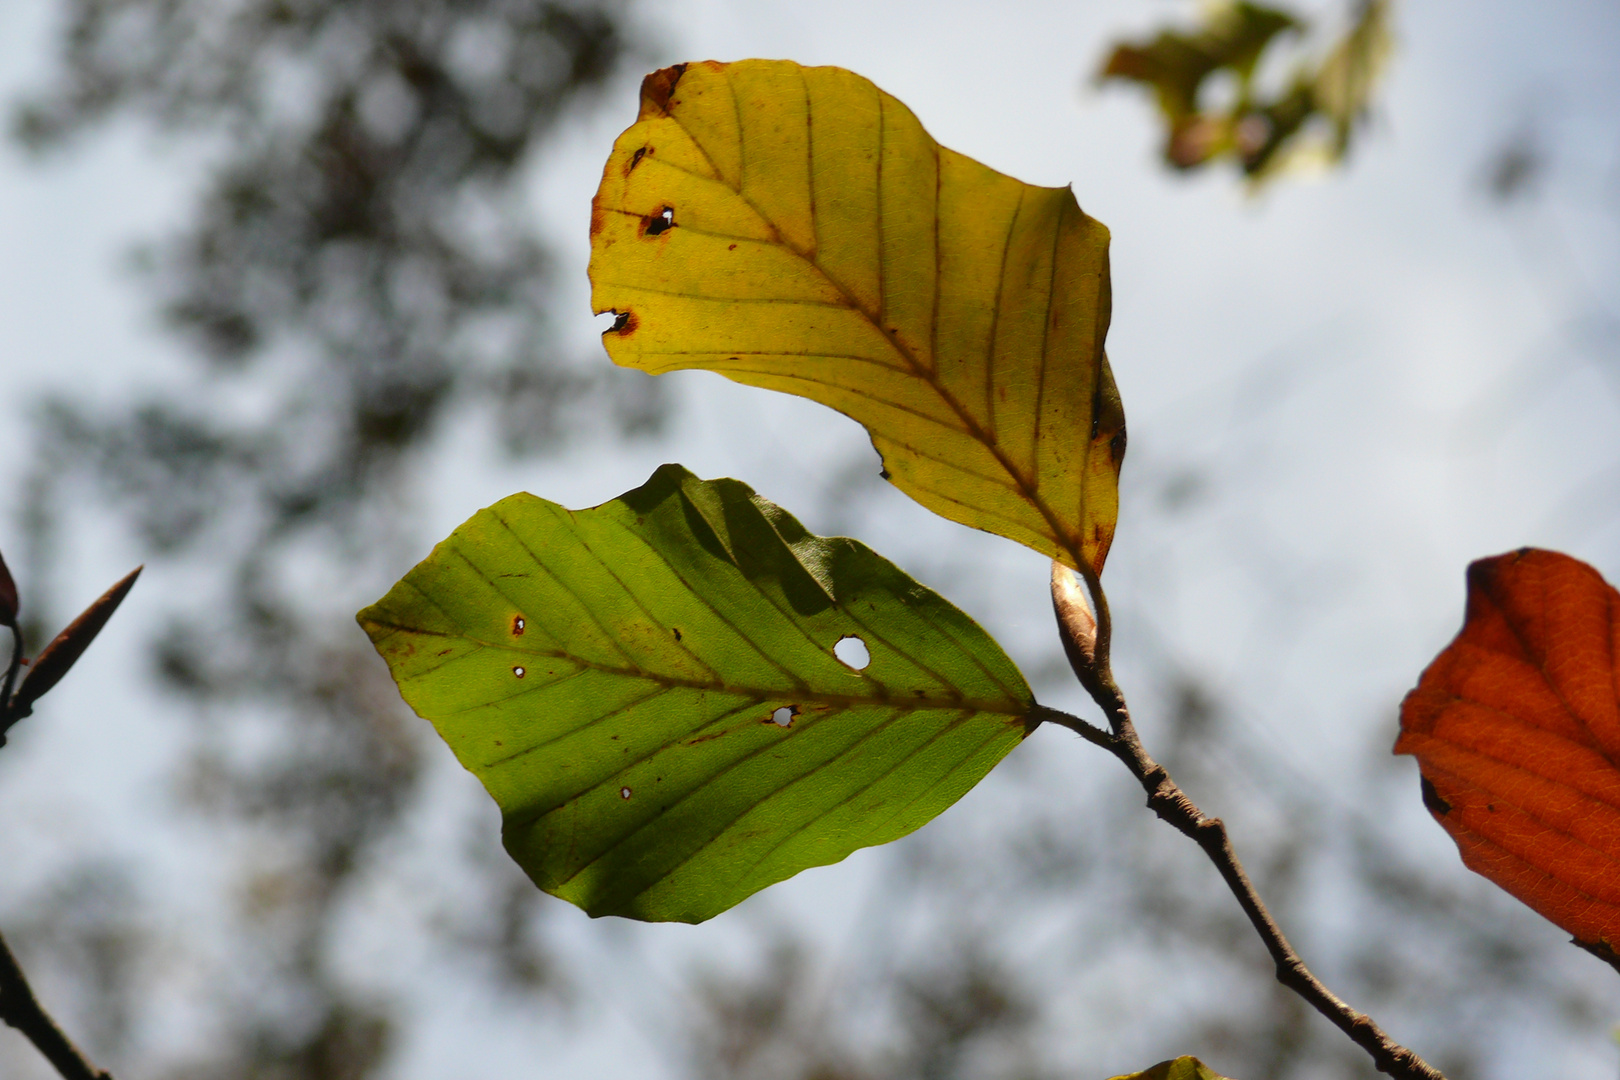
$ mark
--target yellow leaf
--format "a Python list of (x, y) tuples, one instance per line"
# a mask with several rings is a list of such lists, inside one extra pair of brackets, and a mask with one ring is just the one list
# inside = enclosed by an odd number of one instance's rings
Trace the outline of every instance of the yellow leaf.
[(740, 382), (806, 396), (865, 424), (891, 481), (924, 505), (951, 520), (1007, 536), (1072, 566), (1101, 570), (1116, 524), (1118, 468), (1125, 449), (1124, 412), (1103, 350), (1111, 303), (1106, 228), (1081, 211), (1070, 189), (1029, 186), (936, 144), (906, 107), (868, 81), (843, 69), (754, 60), (680, 65), (651, 74), (643, 83), (640, 117), (616, 142), (592, 208), (593, 309), (619, 315), (603, 339), (614, 362), (656, 373), (686, 368), (712, 369)]

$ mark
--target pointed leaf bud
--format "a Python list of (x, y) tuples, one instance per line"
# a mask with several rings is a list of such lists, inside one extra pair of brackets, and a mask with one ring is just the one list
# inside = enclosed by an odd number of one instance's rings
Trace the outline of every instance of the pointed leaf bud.
[(1086, 592), (1086, 585), (1077, 573), (1059, 561), (1053, 560), (1051, 574), (1051, 591), (1053, 606), (1065, 652), (1072, 668), (1082, 684), (1096, 699), (1103, 691), (1103, 674), (1099, 669), (1097, 653), (1098, 637), (1098, 623)]
[(51, 689), (68, 671), (96, 637), (132, 587), (144, 567), (138, 567), (106, 592), (66, 628), (35, 658), (11, 706), (12, 722), (30, 714), (33, 703)]

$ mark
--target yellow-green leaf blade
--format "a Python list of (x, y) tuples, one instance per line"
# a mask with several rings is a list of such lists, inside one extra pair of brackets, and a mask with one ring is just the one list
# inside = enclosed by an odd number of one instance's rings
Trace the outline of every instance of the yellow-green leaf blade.
[(1111, 1080), (1230, 1080), (1215, 1073), (1194, 1056), (1183, 1056), (1176, 1059), (1161, 1062), (1141, 1072), (1113, 1077)]
[(838, 409), (866, 426), (893, 482), (928, 508), (950, 519), (1009, 537), (1068, 564), (1102, 569), (1117, 518), (1117, 479), (1125, 441), (1123, 410), (1103, 349), (1111, 306), (1106, 228), (1082, 212), (1070, 190), (1027, 185), (935, 143), (907, 107), (850, 71), (771, 61), (682, 65), (647, 77), (639, 120), (617, 140), (592, 209), (593, 308), (620, 315), (603, 341), (615, 362), (657, 373), (690, 367), (717, 371), (737, 381), (805, 396)]
[[(596, 508), (575, 512), (531, 495), (516, 495), (475, 515), (359, 618), (412, 707), (432, 724), (502, 808), (505, 846), (540, 887), (589, 911), (653, 920), (700, 921), (801, 870), (907, 834), (951, 805), (1022, 739), (1033, 698), (1015, 666), (971, 619), (855, 540), (812, 536), (793, 518), (734, 480), (701, 481), (677, 466), (664, 466), (642, 487)], [(858, 671), (834, 652), (847, 636), (861, 639), (870, 661)]]

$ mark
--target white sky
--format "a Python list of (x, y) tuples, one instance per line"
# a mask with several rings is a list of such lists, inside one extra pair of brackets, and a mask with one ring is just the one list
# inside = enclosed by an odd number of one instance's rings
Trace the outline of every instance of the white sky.
[[(1132, 612), (1148, 613), (1171, 654), (1213, 683), (1300, 778), (1331, 793), (1370, 742), (1390, 739), (1397, 700), (1461, 620), (1463, 568), (1470, 559), (1526, 544), (1563, 548), (1620, 579), (1620, 513), (1615, 512), (1620, 357), (1609, 339), (1606, 374), (1569, 343), (1583, 288), (1620, 304), (1620, 9), (1610, 0), (1525, 4), (1403, 1), (1397, 8), (1398, 53), (1375, 120), (1346, 171), (1244, 198), (1229, 172), (1177, 179), (1157, 165), (1157, 123), (1143, 94), (1088, 84), (1108, 41), (1191, 11), (1179, 3), (682, 0), (638, 8), (658, 45), (646, 68), (685, 59), (775, 57), (850, 67), (907, 103), (940, 142), (1031, 183), (1073, 185), (1082, 207), (1113, 230), (1114, 319), (1108, 348), (1130, 422), (1124, 510), (1105, 581), (1122, 622), (1116, 660), (1128, 693), (1146, 674)], [(0, 147), (0, 368), (9, 394), (0, 429), (0, 507), (17, 498), (27, 401), (46, 387), (99, 396), (169, 377), (186, 363), (121, 261), (130, 244), (179, 222), (195, 173), (182, 152), (125, 128), (41, 165)], [(161, 786), (176, 726), (146, 698), (114, 691), (141, 671), (139, 618), (161, 612), (160, 585), (143, 582), (120, 621), (0, 760), (0, 865), (36, 881), (67, 846), (183, 863), (188, 836), (168, 814)], [(702, 476), (737, 475), (823, 532), (847, 527), (824, 497), (826, 473), (872, 456), (858, 427), (823, 409), (697, 374), (673, 376), (684, 411), (667, 442), (592, 448), (521, 468), (487, 466), (476, 432), (426, 501), (423, 537), (439, 538), (478, 508), (520, 487), (578, 507), (638, 486), (661, 460), (679, 460)], [(1009, 543), (941, 524), (892, 493), (859, 522), (861, 538), (926, 580), (940, 581), (1029, 668), (1052, 658), (1043, 562)], [(635, 79), (626, 78), (597, 116), (572, 123), (534, 184), (534, 209), (563, 262), (558, 323), (581, 352), (596, 348), (584, 274), (588, 203), (613, 136), (635, 117)], [(1481, 161), (1533, 109), (1545, 124), (1553, 171), (1539, 205), (1501, 212), (1481, 194)], [(555, 1075), (669, 1077), (657, 1038), (631, 1007), (556, 1066)], [(0, 7), (0, 92), (27, 85), (46, 71), (49, 0), (13, 0)], [(873, 862), (864, 855), (779, 886), (769, 903), (816, 914), (834, 938)], [(469, 997), (424, 1010), (405, 1076), (443, 1077), (482, 1004)], [(632, 979), (676, 978), (689, 954), (739, 949), (737, 932), (704, 927), (638, 935)], [(68, 577), (91, 595), (133, 561), (124, 539), (96, 536), (74, 543)], [(1463, 874), (1449, 842), (1421, 811), (1412, 774), (1411, 841), (1444, 874)], [(481, 1050), (492, 1062), (558, 1052), (551, 1035), (503, 1028)], [(1156, 481), (1195, 472), (1203, 493), (1179, 516), (1161, 509)], [(1035, 745), (1075, 756), (1074, 783), (1118, 767), (1041, 735)], [(451, 802), (477, 794), (458, 774), (434, 775)], [(1608, 1061), (1590, 1048), (1553, 1048), (1567, 1062)], [(0, 551), (15, 543), (16, 522), (0, 516)], [(356, 963), (387, 963), (362, 947)]]

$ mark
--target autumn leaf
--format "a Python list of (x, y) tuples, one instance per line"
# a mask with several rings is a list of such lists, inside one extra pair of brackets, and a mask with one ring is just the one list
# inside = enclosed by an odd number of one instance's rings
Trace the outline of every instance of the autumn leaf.
[(1523, 549), (1470, 565), (1465, 623), (1457, 638), (1432, 662), (1403, 704), (1395, 752), (1418, 757), (1425, 805), (1458, 844), (1464, 862), (1570, 933), (1578, 943), (1613, 962), (1620, 933), (1620, 677), (1615, 661), (1620, 625), (1620, 596), (1591, 566), (1553, 551)]
[(1118, 473), (1125, 446), (1124, 416), (1104, 351), (1111, 304), (1107, 229), (1081, 211), (1071, 190), (1027, 185), (937, 144), (905, 106), (866, 80), (843, 69), (754, 60), (678, 65), (646, 77), (638, 121), (617, 139), (592, 208), (593, 310), (618, 314), (603, 340), (614, 362), (656, 373), (695, 367), (829, 404), (865, 425), (892, 481), (928, 508), (952, 520), (1010, 537), (1070, 566), (1101, 570), (1116, 523)]
[(531, 495), (517, 494), (473, 516), (359, 618), (411, 706), (434, 726), (501, 807), (506, 848), (540, 887), (595, 914), (696, 922), (713, 916), (767, 885), (913, 831), (954, 803), (1025, 737), (1034, 700), (1021, 674), (990, 637), (967, 616), (855, 540), (813, 536), (784, 511), (735, 480), (704, 481), (671, 464), (640, 488), (596, 508), (575, 512)]
[(1230, 1080), (1215, 1073), (1194, 1056), (1185, 1056), (1161, 1062), (1141, 1072), (1113, 1077), (1111, 1080)]

